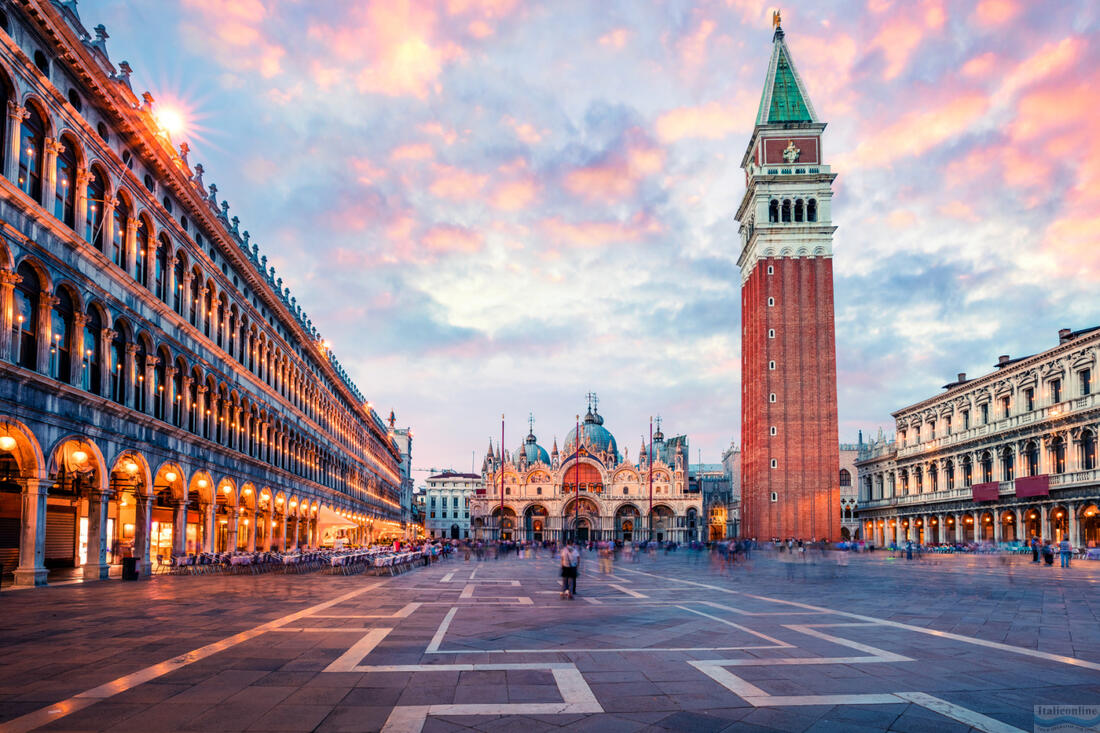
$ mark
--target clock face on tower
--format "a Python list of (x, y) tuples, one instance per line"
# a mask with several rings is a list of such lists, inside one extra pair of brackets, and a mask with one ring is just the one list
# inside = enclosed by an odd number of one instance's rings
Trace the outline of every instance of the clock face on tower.
[(783, 158), (788, 163), (793, 163), (798, 161), (801, 153), (801, 151), (790, 139), (787, 146), (783, 151)]

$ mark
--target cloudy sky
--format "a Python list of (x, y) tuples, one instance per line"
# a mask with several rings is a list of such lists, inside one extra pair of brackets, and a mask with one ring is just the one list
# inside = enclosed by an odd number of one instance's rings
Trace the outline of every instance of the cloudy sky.
[[(133, 64), (135, 89), (188, 110), (192, 161), (200, 163), (374, 405), (415, 430), (415, 465), (468, 468), (508, 414), (508, 445), (519, 444), (531, 411), (541, 443), (563, 438), (589, 389), (599, 393), (607, 427), (635, 454), (650, 415), (661, 413), (668, 433), (689, 433), (694, 460), (714, 461), (739, 434), (740, 318), (736, 208), (745, 187), (739, 164), (749, 137), (771, 48), (770, 5), (752, 0), (686, 1), (636, 0), (385, 0), (83, 0), (79, 8), (86, 25), (107, 24), (111, 59)], [(819, 115), (828, 123), (823, 154), (838, 174), (834, 203), (840, 440), (892, 425), (889, 412), (936, 393), (956, 372), (987, 373), (999, 354), (1029, 354), (1056, 344), (1056, 330), (1100, 324), (1100, 116), (1100, 4), (1087, 0), (1054, 3), (1017, 0), (837, 0), (783, 5), (786, 38)]]

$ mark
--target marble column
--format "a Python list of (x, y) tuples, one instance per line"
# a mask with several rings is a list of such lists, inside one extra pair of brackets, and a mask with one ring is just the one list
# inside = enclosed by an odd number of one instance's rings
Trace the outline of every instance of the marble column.
[(230, 507), (227, 524), (227, 552), (237, 552), (237, 544), (239, 513), (236, 507)]
[(21, 279), (17, 274), (9, 269), (0, 270), (0, 359), (11, 361), (11, 342), (14, 313), (13, 295), (15, 286)]
[[(84, 331), (88, 318), (85, 313), (75, 313), (73, 317), (72, 332), (70, 336), (70, 373), (67, 378), (69, 384), (78, 388), (83, 388), (83, 379), (86, 355), (83, 347)], [(64, 381), (64, 375), (61, 380)]]
[(284, 553), (288, 551), (287, 544), (287, 521), (288, 523), (287, 515), (282, 515), (279, 527), (279, 551)]
[(4, 167), (4, 176), (18, 186), (18, 172), (21, 148), (21, 124), (29, 115), (29, 110), (9, 100), (7, 112), (8, 116), (6, 131), (5, 149), (7, 158)]
[(134, 545), (133, 555), (137, 560), (137, 567), (139, 574), (151, 574), (152, 568), (151, 564), (150, 551), (154, 497), (142, 494), (140, 488), (136, 497), (135, 514)]
[(255, 552), (257, 547), (258, 511), (253, 511), (248, 519), (249, 524), (248, 525), (247, 534), (248, 538), (247, 543), (247, 548), (249, 552)]
[(293, 548), (296, 550), (300, 549), (300, 525), (301, 521), (300, 516), (295, 516), (294, 526), (293, 541)]
[(1083, 547), (1085, 543), (1081, 542), (1078, 513), (1081, 508), (1077, 505), (1067, 503), (1067, 510), (1069, 514), (1068, 519), (1068, 537), (1072, 547)]
[(57, 156), (64, 150), (64, 144), (53, 138), (46, 137), (44, 147), (42, 195), (42, 205), (48, 211), (53, 212), (57, 184), (56, 165)]
[(44, 374), (49, 374), (50, 356), (50, 348), (53, 341), (51, 333), (52, 327), (51, 309), (60, 301), (57, 297), (42, 293), (39, 296), (37, 319), (37, 343), (38, 352), (36, 356), (37, 371)]
[(275, 523), (277, 520), (273, 505), (271, 501), (271, 507), (267, 513), (267, 530), (263, 545), (264, 552), (272, 552), (275, 548)]
[(109, 565), (107, 561), (107, 535), (108, 494), (98, 490), (93, 490), (89, 493), (88, 502), (87, 559), (83, 567), (83, 577), (87, 580), (99, 580), (108, 578), (109, 570)]
[(173, 503), (173, 528), (172, 557), (179, 557), (187, 554), (186, 545), (187, 515), (187, 502), (185, 499), (177, 500)]
[(14, 573), (15, 584), (23, 586), (39, 586), (46, 585), (47, 570), (44, 565), (45, 536), (46, 530), (47, 483), (34, 478), (26, 480), (21, 494), (22, 518), (19, 564)]
[(214, 552), (214, 541), (216, 529), (216, 515), (215, 511), (216, 505), (212, 503), (200, 505), (203, 518), (203, 528), (204, 526), (202, 548), (204, 552), (210, 553)]

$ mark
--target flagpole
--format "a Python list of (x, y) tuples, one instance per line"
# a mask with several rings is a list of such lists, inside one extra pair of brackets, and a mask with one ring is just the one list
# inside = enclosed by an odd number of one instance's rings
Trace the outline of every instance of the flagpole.
[(574, 480), (575, 502), (575, 514), (574, 541), (578, 541), (578, 530), (577, 523), (579, 520), (579, 467), (580, 443), (579, 424), (579, 414), (576, 415), (575, 439), (575, 461)]
[(498, 541), (503, 539), (504, 503), (504, 433), (505, 427), (504, 420), (505, 416), (502, 412), (501, 426), (500, 459), (500, 471), (501, 475), (500, 494), (500, 519), (498, 527)]
[(654, 461), (653, 448), (653, 418), (651, 415), (649, 426), (649, 443), (648, 466), (648, 481), (649, 503), (649, 540), (653, 541), (653, 465)]

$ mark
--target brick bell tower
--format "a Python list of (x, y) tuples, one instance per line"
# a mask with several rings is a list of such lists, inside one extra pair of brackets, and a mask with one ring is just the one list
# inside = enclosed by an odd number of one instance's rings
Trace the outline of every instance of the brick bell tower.
[(741, 165), (746, 174), (746, 191), (737, 213), (741, 234), (742, 320), (742, 536), (766, 540), (774, 537), (840, 540), (839, 464), (832, 258), (831, 185), (835, 176), (823, 162), (821, 139), (825, 127), (816, 114), (792, 58), (776, 12), (772, 52), (754, 131)]

